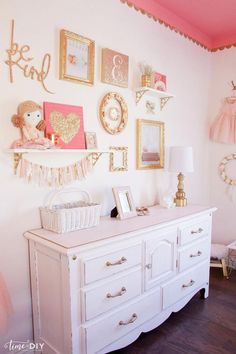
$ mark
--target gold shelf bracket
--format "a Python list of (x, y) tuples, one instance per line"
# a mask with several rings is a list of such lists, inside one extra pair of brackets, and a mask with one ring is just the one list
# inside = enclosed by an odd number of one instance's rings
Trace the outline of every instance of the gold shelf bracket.
[(140, 91), (136, 91), (136, 105), (137, 105), (146, 91), (144, 90), (138, 90)]
[(169, 100), (169, 99), (173, 98), (171, 96), (169, 97), (160, 97), (160, 110), (162, 110), (166, 104)]
[(22, 158), (23, 153), (14, 153), (13, 157), (14, 161), (14, 173), (16, 176), (18, 166)]
[(102, 154), (103, 153), (97, 153), (93, 152), (89, 154), (88, 157), (89, 158), (91, 162), (93, 167), (95, 166)]

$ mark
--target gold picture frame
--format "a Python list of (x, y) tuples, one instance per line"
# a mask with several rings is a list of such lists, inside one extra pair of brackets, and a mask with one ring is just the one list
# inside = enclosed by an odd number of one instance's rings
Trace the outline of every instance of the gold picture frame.
[(85, 137), (86, 149), (96, 149), (98, 148), (96, 132), (85, 132)]
[(118, 217), (121, 219), (129, 218), (132, 217), (137, 216), (137, 213), (134, 202), (131, 192), (131, 190), (129, 186), (124, 186), (120, 187), (113, 187), (112, 189), (118, 213)]
[(62, 29), (60, 32), (60, 73), (59, 78), (62, 80), (68, 80), (74, 82), (91, 85), (93, 85), (94, 81), (94, 60), (95, 42), (92, 40), (72, 32)]
[(102, 48), (102, 59), (101, 76), (101, 80), (104, 84), (105, 83), (126, 88), (128, 87), (128, 83), (129, 61), (129, 57), (126, 55), (107, 48)]
[(159, 121), (141, 119), (137, 119), (136, 124), (136, 169), (157, 169), (164, 168), (164, 123)]
[(100, 105), (99, 114), (101, 123), (104, 129), (110, 134), (114, 135), (119, 133), (123, 131), (126, 126), (128, 119), (128, 108), (126, 103), (123, 97), (117, 93), (113, 92), (108, 92), (103, 98)]
[[(109, 148), (110, 150), (110, 162), (109, 171), (112, 172), (121, 172), (128, 171), (128, 147), (117, 147), (113, 146)], [(117, 163), (117, 159), (121, 160)]]

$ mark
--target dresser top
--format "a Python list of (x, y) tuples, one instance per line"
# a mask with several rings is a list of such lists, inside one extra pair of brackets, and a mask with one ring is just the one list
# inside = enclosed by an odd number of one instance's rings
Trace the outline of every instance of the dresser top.
[(101, 217), (99, 225), (95, 227), (62, 234), (58, 234), (44, 229), (38, 229), (29, 231), (24, 235), (28, 238), (32, 238), (33, 235), (67, 249), (84, 245), (93, 242), (107, 239), (112, 237), (137, 231), (141, 231), (146, 228), (158, 226), (159, 227), (165, 226), (165, 224), (170, 224), (177, 221), (187, 220), (192, 217), (200, 215), (207, 212), (211, 213), (217, 209), (213, 208), (195, 205), (191, 205), (186, 207), (179, 207), (168, 209), (163, 208), (159, 206), (154, 206), (149, 208), (150, 214), (143, 216), (138, 216), (122, 220), (115, 218), (110, 218), (109, 216)]

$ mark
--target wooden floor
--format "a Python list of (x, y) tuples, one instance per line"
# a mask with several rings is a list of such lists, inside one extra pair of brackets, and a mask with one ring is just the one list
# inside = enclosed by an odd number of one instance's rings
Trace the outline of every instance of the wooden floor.
[(111, 353), (116, 354), (190, 354), (198, 353), (211, 354), (236, 354), (236, 270), (232, 272), (229, 280), (224, 279), (222, 275), (222, 270), (216, 268), (211, 270), (210, 291), (208, 299), (202, 301), (197, 294), (182, 310), (177, 313), (173, 313), (163, 324), (156, 329), (148, 333), (144, 333), (133, 343), (127, 347)]

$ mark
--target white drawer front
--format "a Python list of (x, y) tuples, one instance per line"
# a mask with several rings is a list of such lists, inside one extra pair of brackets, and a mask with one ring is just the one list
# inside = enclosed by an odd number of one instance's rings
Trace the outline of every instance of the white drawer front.
[(190, 271), (186, 272), (172, 280), (162, 286), (163, 290), (163, 310), (183, 298), (190, 293), (195, 289), (199, 287), (208, 281), (209, 277), (209, 263), (210, 262), (206, 261), (190, 270)]
[(160, 289), (154, 290), (156, 291), (144, 296), (138, 301), (134, 302), (128, 306), (121, 307), (119, 311), (117, 311), (111, 315), (104, 317), (100, 320), (88, 325), (83, 327), (85, 331), (85, 340), (87, 347), (87, 354), (93, 354), (100, 350), (109, 344), (115, 341), (157, 314), (161, 311), (161, 304)]
[(202, 237), (209, 235), (210, 230), (211, 226), (211, 218), (209, 217), (210, 218), (199, 219), (194, 221), (186, 226), (184, 225), (179, 228), (180, 242), (181, 245), (194, 241)]
[(97, 280), (103, 279), (103, 278), (111, 276), (117, 273), (139, 264), (141, 263), (141, 244), (139, 244), (134, 246), (117, 251), (113, 253), (109, 253), (96, 258), (90, 259), (84, 261), (84, 269), (85, 283), (88, 284)]
[(208, 259), (210, 255), (210, 239), (208, 238), (202, 238), (204, 239), (198, 242), (194, 242), (193, 244), (183, 247), (182, 248), (179, 252), (179, 271), (181, 272), (199, 263), (205, 259)]
[(91, 290), (84, 291), (85, 308), (86, 316), (86, 320), (90, 320), (92, 318), (96, 316), (112, 309), (137, 296), (141, 294), (141, 268), (140, 270), (130, 273), (127, 275), (112, 281), (106, 283), (102, 285)]

